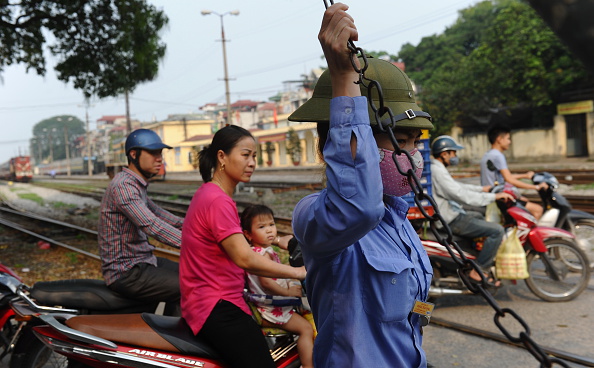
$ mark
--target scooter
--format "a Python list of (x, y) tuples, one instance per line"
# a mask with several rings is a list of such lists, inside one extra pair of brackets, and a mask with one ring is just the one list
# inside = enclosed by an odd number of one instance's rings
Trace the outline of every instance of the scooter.
[(573, 209), (565, 197), (556, 190), (559, 188), (559, 183), (555, 176), (547, 172), (541, 172), (535, 174), (532, 179), (534, 184), (547, 183), (548, 188), (539, 190), (539, 194), (544, 208), (544, 212), (538, 222), (538, 226), (547, 226), (561, 228), (570, 232), (575, 235), (578, 244), (588, 257), (590, 261), (590, 268), (594, 267), (594, 215), (586, 212)]
[[(43, 323), (38, 319), (32, 317), (46, 313), (68, 314), (73, 315), (128, 313), (136, 313), (156, 310), (157, 304), (142, 302), (125, 298), (110, 290), (102, 280), (80, 279), (39, 282), (30, 287), (23, 283), (19, 277), (12, 271), (0, 264), (0, 321), (2, 325), (2, 350), (1, 358), (11, 352), (10, 368), (29, 368), (45, 366), (51, 366), (62, 367), (66, 365), (66, 358), (54, 353), (41, 342), (33, 333), (33, 328)], [(26, 314), (18, 313), (19, 306), (28, 310)]]
[[(513, 228), (517, 227), (516, 233), (525, 250), (529, 276), (525, 281), (528, 288), (537, 296), (546, 301), (555, 302), (572, 300), (582, 293), (587, 286), (590, 278), (590, 270), (588, 258), (578, 245), (574, 235), (567, 231), (553, 227), (538, 226), (535, 218), (517, 202), (507, 201), (497, 201), (497, 205), (502, 213), (507, 235), (510, 236)], [(434, 276), (429, 294), (433, 298), (449, 294), (469, 294), (470, 292), (459, 278), (457, 272), (458, 266), (444, 246), (439, 243), (432, 232), (421, 229), (419, 234), (423, 245), (431, 261), (434, 271)], [(475, 259), (478, 252), (475, 241), (456, 237), (454, 239), (465, 253), (469, 259)], [(494, 190), (505, 190), (517, 199), (520, 195), (515, 188), (505, 188), (501, 186)], [(491, 276), (497, 278), (494, 269)]]

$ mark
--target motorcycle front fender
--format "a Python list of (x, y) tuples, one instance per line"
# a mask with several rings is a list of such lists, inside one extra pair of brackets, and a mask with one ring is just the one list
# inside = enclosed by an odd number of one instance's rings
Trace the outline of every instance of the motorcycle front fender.
[(546, 248), (545, 241), (551, 238), (562, 238), (571, 240), (575, 242), (575, 236), (569, 232), (565, 230), (557, 228), (551, 227), (538, 226), (530, 230), (528, 235), (528, 239), (534, 250), (538, 252), (546, 252)]

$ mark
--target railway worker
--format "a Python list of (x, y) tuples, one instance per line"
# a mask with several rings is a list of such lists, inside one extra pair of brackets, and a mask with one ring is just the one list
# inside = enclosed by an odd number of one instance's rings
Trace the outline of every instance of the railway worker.
[(411, 170), (420, 176), (423, 161), (416, 147), (420, 140), (421, 130), (433, 128), (429, 114), (421, 111), (415, 100), (411, 82), (401, 70), (389, 62), (370, 58), (365, 76), (380, 83), (385, 96), (384, 103), (394, 112), (393, 121), (385, 113), (382, 117), (385, 131), (378, 128), (374, 114), (368, 109), (367, 88), (354, 83), (360, 78), (351, 64), (351, 55), (347, 47), (347, 40), (358, 40), (354, 21), (346, 12), (348, 6), (336, 2), (325, 13), (318, 37), (327, 60), (328, 67), (316, 84), (312, 98), (294, 112), (288, 120), (317, 122), (320, 153), (326, 164), (327, 187), (320, 192), (307, 196), (296, 205), (293, 215), (294, 235), (301, 245), (307, 273), (306, 290), (318, 332), (314, 345), (314, 367), (363, 367), (427, 367), (426, 357), (422, 345), (422, 326), (428, 322), (426, 314), (433, 308), (426, 301), (433, 273), (429, 259), (414, 229), (406, 217), (408, 206), (401, 196), (411, 191), (407, 177), (400, 174), (392, 157), (393, 147), (388, 130), (392, 130), (400, 149), (408, 151), (416, 162), (413, 166), (404, 154), (397, 156), (400, 167), (406, 171)]
[[(476, 261), (480, 268), (486, 271), (493, 264), (493, 260), (504, 236), (504, 228), (499, 224), (486, 221), (479, 212), (463, 210), (462, 204), (470, 206), (483, 207), (499, 199), (514, 200), (513, 196), (506, 192), (490, 193), (491, 186), (481, 186), (461, 183), (454, 180), (446, 168), (458, 164), (457, 151), (464, 148), (460, 145), (450, 136), (443, 135), (436, 138), (431, 145), (431, 169), (434, 199), (444, 219), (448, 224), (455, 235), (470, 238), (486, 237), (481, 251)], [(481, 277), (473, 268), (469, 275), (472, 280), (481, 281)], [(496, 286), (500, 285), (500, 281), (489, 280)]]
[(129, 165), (113, 178), (105, 193), (101, 206), (98, 228), (99, 238), (99, 249), (102, 262), (102, 270), (106, 283), (110, 289), (128, 298), (150, 302), (162, 301), (166, 303), (165, 315), (180, 315), (179, 266), (177, 262), (155, 256), (153, 252), (155, 246), (148, 242), (149, 236), (160, 242), (177, 248), (181, 247), (181, 229), (184, 219), (170, 213), (156, 205), (147, 195), (148, 180), (159, 172), (163, 161), (162, 150), (171, 147), (163, 143), (155, 132), (145, 129), (134, 130), (127, 138), (125, 148)]
[[(487, 135), (488, 139), (491, 144), (492, 149), (485, 153), (480, 162), (480, 171), (481, 185), (486, 186), (501, 185), (508, 183), (518, 188), (527, 189), (532, 189), (537, 191), (548, 188), (548, 185), (544, 182), (537, 185), (525, 182), (519, 179), (532, 179), (534, 172), (530, 171), (520, 174), (512, 174), (507, 165), (507, 162), (503, 152), (509, 149), (512, 142), (511, 137), (511, 129), (504, 125), (495, 125), (488, 130)], [(543, 207), (537, 203), (531, 202), (525, 197), (521, 196), (520, 201), (533, 216), (538, 220), (543, 215)]]
[[(246, 280), (246, 271), (259, 276), (304, 279), (305, 269), (277, 263), (252, 251), (243, 233), (236, 205), (232, 197), (238, 183), (249, 181), (255, 169), (257, 152), (255, 139), (248, 130), (231, 124), (217, 131), (210, 145), (199, 152), (199, 169), (204, 183), (195, 193), (188, 209), (182, 232), (182, 245), (180, 259), (180, 274), (182, 315), (194, 333), (209, 342), (221, 355), (232, 368), (238, 367), (271, 368), (275, 366), (261, 329), (251, 316), (251, 312), (243, 297), (243, 292)], [(276, 243), (286, 249), (288, 244), (282, 243), (277, 239)]]

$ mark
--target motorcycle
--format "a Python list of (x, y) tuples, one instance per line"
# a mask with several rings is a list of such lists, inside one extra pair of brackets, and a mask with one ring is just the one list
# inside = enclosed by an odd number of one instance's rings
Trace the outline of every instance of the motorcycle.
[[(225, 367), (221, 355), (201, 339), (195, 336), (183, 318), (167, 316), (150, 313), (100, 315), (79, 315), (65, 311), (36, 311), (22, 301), (16, 301), (11, 304), (17, 316), (37, 321), (32, 329), (38, 341), (67, 361), (70, 368), (81, 366), (106, 367), (187, 367), (220, 368)], [(297, 336), (283, 330), (272, 328), (262, 328), (272, 356), (278, 368), (297, 368), (301, 366), (296, 343)], [(259, 314), (249, 301), (264, 300), (272, 305), (295, 306), (302, 304), (302, 298), (269, 296), (245, 294), (257, 320)], [(290, 263), (296, 267), (303, 264), (296, 241), (289, 243)], [(26, 365), (20, 367), (27, 368), (38, 366)]]
[[(587, 256), (577, 243), (574, 235), (568, 231), (553, 227), (538, 226), (536, 219), (519, 203), (510, 201), (497, 201), (497, 205), (502, 215), (507, 235), (511, 235), (513, 228), (517, 227), (516, 233), (525, 250), (529, 276), (525, 281), (530, 291), (543, 300), (551, 302), (555, 302), (572, 300), (582, 293), (589, 283), (591, 270)], [(449, 294), (469, 294), (470, 292), (459, 278), (457, 273), (458, 265), (451, 257), (446, 248), (437, 241), (433, 233), (422, 228), (419, 234), (423, 245), (431, 261), (434, 271), (434, 275), (429, 294), (431, 298)], [(453, 238), (459, 244), (467, 258), (475, 260), (478, 252), (475, 240), (458, 237)], [(517, 199), (519, 195), (517, 191), (500, 186), (494, 190), (506, 190)], [(496, 275), (493, 267), (490, 275), (495, 279)]]
[(17, 323), (14, 317), (14, 313), (9, 303), (16, 295), (17, 288), (22, 282), (18, 275), (9, 268), (1, 264), (0, 265), (0, 347), (0, 360), (12, 351), (11, 348), (14, 342), (14, 338), (18, 329)]
[(559, 188), (559, 183), (555, 176), (547, 172), (541, 172), (535, 174), (532, 179), (534, 184), (547, 183), (549, 188), (540, 190), (539, 194), (544, 208), (544, 212), (538, 222), (538, 226), (547, 226), (560, 228), (568, 231), (575, 235), (578, 244), (588, 257), (590, 261), (590, 267), (594, 268), (594, 215), (586, 212), (573, 209), (565, 197), (556, 190)]
[[(42, 343), (34, 334), (33, 328), (43, 322), (32, 317), (39, 314), (50, 313), (77, 315), (138, 313), (148, 311), (154, 311), (157, 307), (157, 303), (148, 303), (125, 298), (111, 291), (102, 280), (79, 279), (39, 282), (30, 287), (23, 283), (21, 279), (12, 271), (0, 264), (0, 321), (2, 325), (2, 352), (1, 357), (11, 353), (10, 368), (29, 368), (45, 366), (66, 367), (68, 363), (65, 357), (53, 352)], [(25, 314), (18, 313), (19, 308), (25, 308), (29, 311)]]

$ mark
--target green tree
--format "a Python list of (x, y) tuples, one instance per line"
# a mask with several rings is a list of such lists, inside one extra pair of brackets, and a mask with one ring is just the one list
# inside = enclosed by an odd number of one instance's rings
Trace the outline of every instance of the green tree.
[(521, 119), (529, 126), (542, 125), (544, 121), (549, 122), (562, 91), (593, 81), (581, 63), (575, 59), (539, 17), (525, 2), (517, 0), (496, 0), (483, 2), (461, 11), (457, 22), (442, 34), (424, 38), (418, 46), (404, 45), (398, 55), (406, 62), (407, 74), (421, 87), (418, 95), (424, 108), (428, 110), (436, 120), (437, 134), (447, 133), (455, 123), (470, 129), (484, 130), (487, 124), (497, 117), (521, 116), (518, 112), (524, 112)]
[(76, 139), (85, 134), (84, 122), (76, 117), (68, 115), (63, 115), (46, 119), (36, 124), (33, 128), (33, 137), (30, 141), (30, 151), (32, 156), (35, 157), (36, 162), (61, 160), (66, 158), (66, 147), (65, 142), (68, 144), (70, 157), (76, 157), (75, 144)]
[[(43, 52), (46, 44), (52, 54), (59, 59), (55, 68), (58, 79), (65, 82), (72, 81), (75, 88), (81, 90), (86, 98), (97, 96), (101, 98), (132, 92), (138, 84), (154, 79), (158, 70), (158, 63), (165, 53), (165, 46), (160, 40), (159, 33), (168, 21), (165, 14), (143, 0), (75, 0), (65, 1), (43, 0), (27, 0), (18, 2), (2, 1), (0, 7), (0, 73), (6, 65), (21, 63), (43, 76), (46, 72), (46, 62)], [(45, 38), (49, 33), (51, 42)]]

